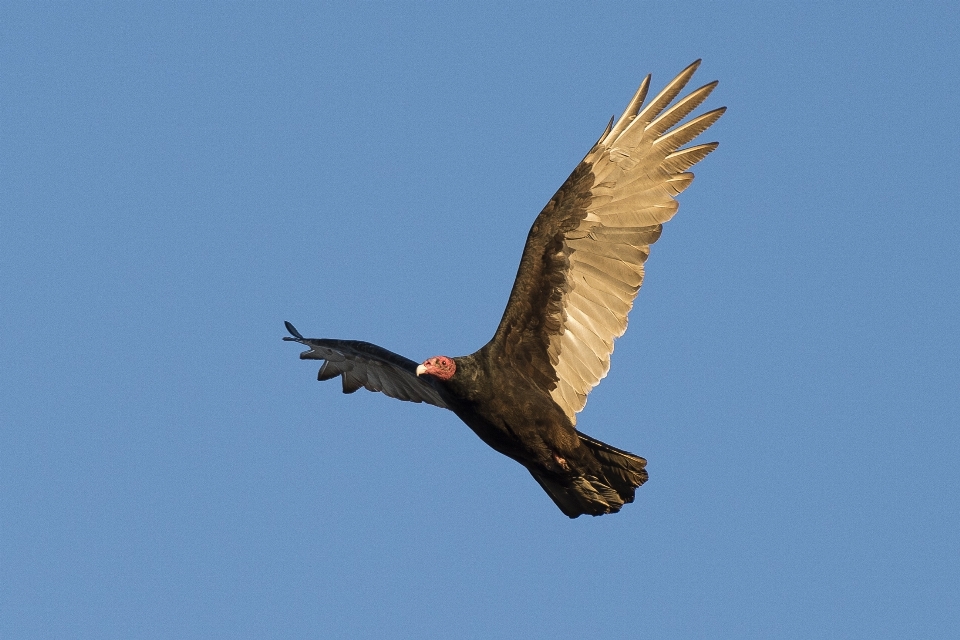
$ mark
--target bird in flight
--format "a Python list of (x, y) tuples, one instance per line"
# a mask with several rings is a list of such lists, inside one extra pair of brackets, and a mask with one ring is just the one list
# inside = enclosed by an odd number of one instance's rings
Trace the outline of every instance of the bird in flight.
[(492, 339), (475, 353), (458, 357), (436, 356), (419, 363), (370, 343), (350, 340), (304, 338), (290, 322), (284, 323), (291, 336), (283, 338), (309, 347), (299, 358), (324, 361), (317, 376), (320, 381), (341, 377), (343, 393), (353, 393), (362, 387), (400, 400), (429, 403), (452, 411), (490, 447), (522, 464), (567, 517), (617, 513), (647, 479), (646, 459), (606, 444), (576, 430), (577, 414), (584, 408), (588, 394), (607, 373), (615, 339), (625, 333), (628, 315), (642, 282), (648, 251), (678, 207), (675, 197), (689, 186), (695, 176), (687, 170), (717, 148), (716, 142), (684, 147), (719, 119), (726, 108), (718, 108), (683, 122), (710, 94), (718, 82), (708, 83), (675, 102), (701, 62), (697, 59), (644, 106), (651, 78), (648, 74), (616, 124), (612, 119), (601, 137), (536, 218), (529, 233), (506, 309)]

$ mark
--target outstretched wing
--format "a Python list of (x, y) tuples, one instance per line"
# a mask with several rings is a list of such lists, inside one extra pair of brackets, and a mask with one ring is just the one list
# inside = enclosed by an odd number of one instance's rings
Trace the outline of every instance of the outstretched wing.
[(426, 402), (442, 408), (449, 408), (439, 392), (431, 385), (432, 381), (416, 376), (417, 363), (397, 354), (373, 344), (361, 341), (326, 339), (305, 339), (290, 322), (284, 322), (292, 337), (283, 337), (287, 341), (296, 341), (311, 348), (307, 351), (301, 352), (300, 359), (324, 360), (318, 374), (318, 380), (322, 381), (341, 376), (343, 393), (353, 393), (362, 387), (372, 391), (381, 392), (390, 397), (411, 402)]
[(601, 138), (537, 217), (527, 239), (515, 283), (496, 335), (486, 347), (495, 360), (523, 371), (552, 397), (572, 420), (585, 405), (588, 392), (607, 374), (614, 341), (626, 331), (627, 316), (641, 284), (649, 248), (661, 235), (662, 224), (674, 215), (678, 206), (674, 197), (690, 185), (694, 174), (685, 171), (716, 148), (717, 142), (682, 148), (715, 122), (726, 109), (716, 109), (676, 126), (711, 93), (717, 83), (706, 84), (670, 106), (699, 66), (699, 59), (684, 70), (644, 108), (650, 76), (646, 77), (615, 127), (612, 120)]

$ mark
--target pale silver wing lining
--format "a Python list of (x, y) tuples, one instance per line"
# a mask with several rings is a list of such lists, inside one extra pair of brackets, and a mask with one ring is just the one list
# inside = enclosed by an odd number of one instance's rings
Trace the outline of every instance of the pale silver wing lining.
[(708, 97), (717, 82), (704, 85), (668, 108), (698, 67), (699, 60), (680, 73), (647, 106), (641, 109), (650, 82), (647, 76), (624, 113), (583, 161), (591, 165), (594, 181), (586, 216), (577, 228), (565, 234), (564, 252), (567, 258), (566, 285), (562, 303), (561, 331), (551, 337), (547, 351), (559, 379), (551, 395), (575, 424), (576, 414), (585, 406), (588, 393), (608, 372), (615, 339), (626, 331), (628, 314), (643, 280), (643, 265), (649, 253), (649, 246), (659, 238), (662, 224), (675, 215), (678, 205), (674, 197), (688, 187), (694, 175), (685, 171), (716, 148), (716, 142), (680, 149), (714, 123), (725, 109), (713, 110), (670, 130)]

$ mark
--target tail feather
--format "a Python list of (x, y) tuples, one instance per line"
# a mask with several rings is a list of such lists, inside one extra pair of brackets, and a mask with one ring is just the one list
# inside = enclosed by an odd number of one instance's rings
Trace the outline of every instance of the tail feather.
[(624, 503), (617, 492), (594, 476), (580, 476), (570, 479), (559, 479), (547, 476), (533, 469), (528, 469), (534, 478), (565, 515), (573, 519), (584, 514), (595, 516), (618, 512)]
[(623, 505), (634, 500), (635, 490), (649, 478), (645, 469), (646, 459), (611, 446), (578, 432), (582, 444), (589, 448), (599, 464), (599, 474), (586, 474), (572, 478), (561, 478), (528, 468), (531, 474), (564, 514), (571, 518), (586, 514), (594, 516), (618, 512)]
[(647, 481), (648, 474), (645, 468), (647, 462), (644, 458), (609, 445), (584, 434), (578, 432), (582, 444), (588, 447), (600, 463), (603, 474), (612, 488), (616, 490), (625, 503), (633, 502), (636, 489)]

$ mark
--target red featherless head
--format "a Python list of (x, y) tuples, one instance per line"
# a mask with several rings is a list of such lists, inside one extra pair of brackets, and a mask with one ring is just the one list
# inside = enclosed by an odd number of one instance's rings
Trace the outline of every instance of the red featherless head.
[(429, 374), (445, 381), (453, 377), (456, 371), (456, 365), (452, 358), (444, 356), (436, 356), (429, 359), (417, 367), (417, 375)]

